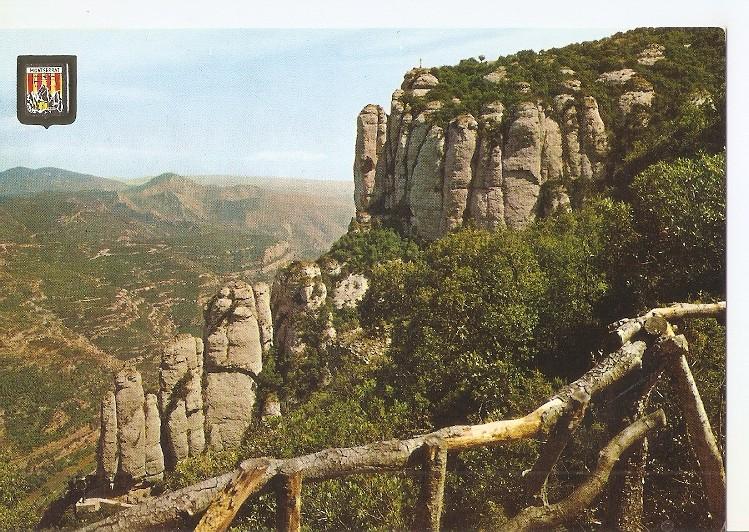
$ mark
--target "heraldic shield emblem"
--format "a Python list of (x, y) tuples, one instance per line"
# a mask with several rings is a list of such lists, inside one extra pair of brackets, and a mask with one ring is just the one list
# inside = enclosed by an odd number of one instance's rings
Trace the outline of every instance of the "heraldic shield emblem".
[(47, 128), (51, 125), (63, 125), (73, 123), (76, 117), (76, 56), (67, 55), (45, 56), (18, 56), (17, 71), (17, 117), (22, 124), (41, 125)]

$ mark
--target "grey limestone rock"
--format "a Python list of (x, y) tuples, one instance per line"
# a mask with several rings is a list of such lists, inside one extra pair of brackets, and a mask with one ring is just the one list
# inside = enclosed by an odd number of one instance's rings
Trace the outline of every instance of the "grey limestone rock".
[(238, 372), (214, 372), (207, 374), (207, 380), (205, 392), (206, 408), (205, 418), (206, 437), (207, 445), (213, 450), (223, 450), (238, 447), (241, 443), (246, 430), (250, 427), (256, 395), (256, 385), (251, 376)]
[(163, 479), (164, 470), (165, 468), (164, 457), (161, 444), (161, 422), (156, 395), (152, 394), (147, 394), (145, 401), (145, 465), (146, 481), (153, 482)]
[(145, 397), (140, 373), (133, 368), (125, 368), (116, 375), (115, 388), (117, 427), (118, 431), (119, 463), (118, 481), (125, 485), (132, 485), (142, 480), (146, 474), (145, 466), (146, 462), (145, 415), (144, 409)]
[(100, 433), (97, 457), (97, 476), (102, 480), (111, 485), (113, 483), (118, 470), (119, 460), (117, 423), (117, 417), (115, 397), (115, 393), (110, 391), (104, 397), (101, 402), (100, 419)]
[(477, 143), (478, 129), (478, 123), (471, 114), (463, 114), (452, 120), (448, 126), (445, 149), (443, 196), (441, 230), (443, 234), (462, 225), (468, 202), (469, 189), (473, 180), (473, 173), (472, 162)]

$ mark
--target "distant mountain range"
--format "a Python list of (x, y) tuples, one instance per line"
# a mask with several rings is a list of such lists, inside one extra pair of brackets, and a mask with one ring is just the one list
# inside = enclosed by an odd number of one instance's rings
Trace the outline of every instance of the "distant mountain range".
[(30, 169), (22, 166), (0, 172), (0, 197), (17, 197), (48, 193), (78, 196), (79, 201), (100, 202), (106, 195), (105, 208), (124, 208), (132, 213), (163, 222), (178, 223), (214, 224), (244, 230), (261, 231), (278, 239), (288, 241), (297, 252), (311, 252), (311, 256), (330, 245), (333, 240), (344, 233), (353, 214), (352, 201), (353, 185), (349, 182), (262, 177), (214, 176), (185, 177), (172, 173), (166, 173), (136, 184), (55, 168)]
[(16, 167), (0, 172), (0, 196), (11, 196), (26, 195), (50, 191), (66, 191), (71, 192), (89, 190), (114, 191), (126, 188), (126, 184), (116, 180), (50, 167), (34, 169), (23, 167)]

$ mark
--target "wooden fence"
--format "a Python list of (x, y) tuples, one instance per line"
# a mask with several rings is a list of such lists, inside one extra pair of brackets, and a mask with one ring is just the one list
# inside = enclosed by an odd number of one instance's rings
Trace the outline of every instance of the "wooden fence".
[[(277, 528), (284, 531), (299, 531), (301, 526), (302, 484), (360, 474), (371, 474), (420, 468), (423, 474), (415, 514), (415, 529), (437, 531), (440, 527), (448, 452), (544, 436), (546, 440), (533, 467), (525, 475), (527, 493), (534, 504), (518, 513), (503, 528), (507, 530), (527, 530), (558, 525), (570, 520), (590, 505), (603, 490), (619, 458), (653, 431), (665, 426), (666, 420), (662, 410), (648, 414), (644, 412), (650, 390), (664, 374), (670, 378), (684, 416), (689, 437), (698, 460), (701, 479), (711, 514), (718, 529), (723, 525), (725, 501), (725, 475), (723, 460), (686, 358), (688, 347), (684, 336), (675, 334), (670, 320), (717, 316), (725, 312), (726, 302), (707, 304), (680, 304), (654, 309), (644, 315), (614, 323), (611, 328), (611, 352), (580, 378), (559, 390), (552, 398), (524, 417), (475, 425), (452, 426), (408, 439), (382, 441), (356, 447), (327, 449), (311, 454), (288, 459), (254, 458), (246, 460), (234, 471), (150, 500), (89, 526), (83, 530), (139, 530), (182, 526), (201, 517), (195, 529), (202, 532), (227, 530), (246, 500), (261, 493), (275, 491), (278, 503)], [(591, 401), (605, 399), (604, 394), (613, 384), (639, 373), (635, 393), (628, 397), (639, 409), (636, 419), (622, 430), (602, 449), (595, 471), (563, 500), (550, 505), (546, 499), (545, 486), (549, 475)], [(642, 512), (641, 490), (639, 500), (629, 501), (630, 508)]]

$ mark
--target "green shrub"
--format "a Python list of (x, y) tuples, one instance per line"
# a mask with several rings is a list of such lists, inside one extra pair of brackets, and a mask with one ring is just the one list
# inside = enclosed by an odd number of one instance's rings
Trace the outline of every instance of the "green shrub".
[(403, 238), (394, 230), (389, 228), (373, 228), (365, 231), (349, 232), (334, 243), (327, 255), (341, 263), (346, 263), (348, 271), (367, 274), (375, 264), (394, 259), (413, 260), (419, 256), (419, 248), (414, 242)]
[(701, 155), (688, 159), (678, 159), (672, 162), (661, 162), (651, 166), (637, 176), (632, 185), (633, 212), (638, 229), (643, 236), (641, 261), (647, 266), (638, 282), (639, 290), (651, 290), (659, 301), (675, 301), (696, 297), (700, 291), (720, 296), (725, 293), (726, 253), (726, 187), (725, 154), (712, 155)]
[(31, 487), (25, 474), (12, 463), (10, 455), (0, 450), (0, 531), (32, 530), (37, 522), (33, 507), (23, 501)]

